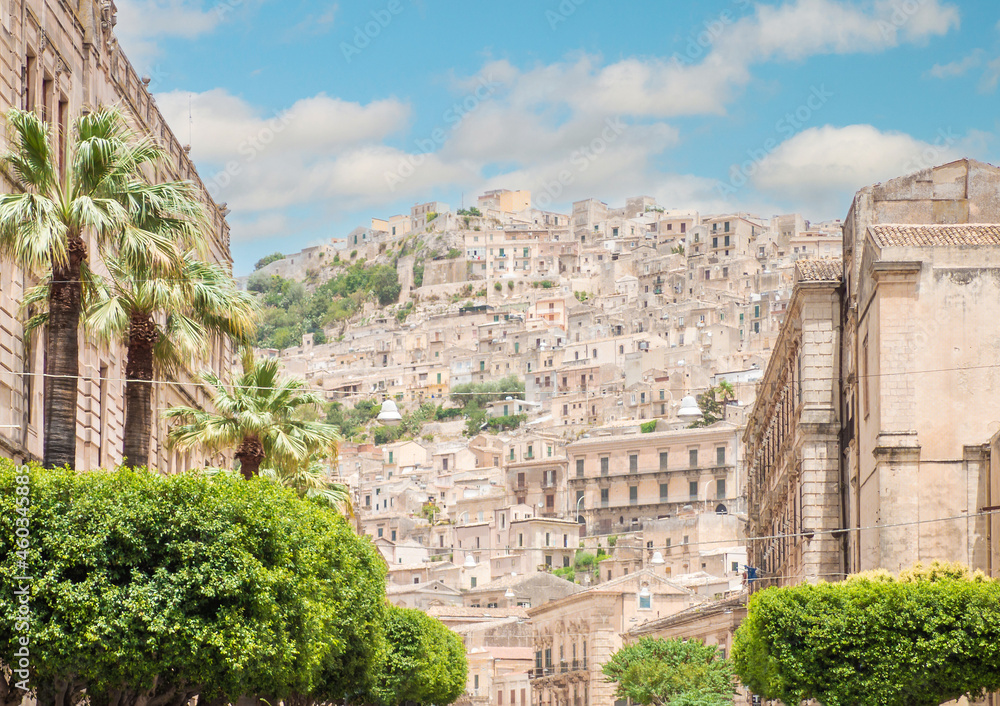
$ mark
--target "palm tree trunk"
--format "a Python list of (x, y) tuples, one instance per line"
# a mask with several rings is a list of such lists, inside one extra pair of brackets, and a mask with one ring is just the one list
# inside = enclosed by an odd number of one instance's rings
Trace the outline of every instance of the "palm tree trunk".
[(83, 239), (77, 234), (70, 234), (67, 239), (68, 262), (53, 269), (53, 279), (49, 302), (49, 318), (45, 364), (44, 435), (43, 461), (45, 468), (76, 467), (76, 455), (79, 357), (78, 331), (81, 312), (82, 285), (80, 281), (80, 265), (86, 258), (86, 249)]
[(152, 411), (151, 406), (153, 367), (153, 348), (159, 336), (159, 331), (151, 316), (145, 312), (133, 312), (131, 318), (126, 367), (125, 400), (125, 415), (123, 453), (127, 464), (131, 467), (148, 466), (150, 441), (152, 433)]
[(242, 441), (236, 451), (235, 456), (241, 463), (241, 472), (246, 480), (251, 480), (254, 476), (258, 475), (260, 466), (264, 458), (264, 450), (261, 441), (255, 436), (246, 436)]

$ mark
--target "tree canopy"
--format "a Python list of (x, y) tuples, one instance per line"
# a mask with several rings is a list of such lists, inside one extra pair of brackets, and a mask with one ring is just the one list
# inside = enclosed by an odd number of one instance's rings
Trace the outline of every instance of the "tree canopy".
[(731, 703), (735, 690), (731, 666), (715, 646), (708, 646), (694, 640), (644, 638), (635, 643), (627, 645), (618, 650), (602, 668), (608, 682), (617, 682), (616, 699), (630, 699), (639, 704), (653, 704), (657, 706), (723, 706)]
[[(310, 700), (327, 702), (365, 692), (383, 646), (385, 613), (384, 564), (370, 541), (356, 536), (341, 516), (263, 479), (246, 482), (225, 474), (163, 476), (142, 470), (98, 471), (78, 474), (70, 470), (29, 471), (26, 479), (5, 460), (0, 461), (0, 571), (5, 577), (30, 576), (30, 685), (41, 703), (77, 704), (84, 689), (90, 704), (133, 703), (142, 696), (157, 706), (181, 706), (197, 693), (207, 702), (258, 693), (272, 699), (308, 695)], [(12, 656), (19, 646), (17, 581), (0, 581), (0, 651)], [(25, 566), (20, 566), (15, 545), (19, 520), (29, 523), (30, 540)], [(30, 489), (30, 508), (18, 504), (14, 480), (20, 475)]]
[(434, 704), (441, 706), (452, 703), (463, 693), (467, 679), (467, 663), (464, 645), (460, 637), (438, 620), (419, 610), (390, 606), (386, 620), (386, 652), (378, 668), (371, 699), (379, 706), (396, 706), (411, 701), (419, 706)]
[(704, 393), (697, 396), (697, 402), (703, 416), (691, 424), (690, 428), (706, 427), (724, 419), (724, 405), (735, 398), (735, 393), (731, 384), (723, 379), (716, 387), (711, 387)]
[(929, 567), (918, 566), (897, 577), (883, 571), (855, 575), (842, 582), (767, 589), (751, 597), (747, 616), (736, 634), (732, 659), (738, 676), (754, 693), (790, 704), (813, 698), (825, 706), (845, 706), (862, 703), (874, 706), (934, 705), (966, 695), (974, 700), (1000, 688), (1000, 583), (956, 564), (934, 564)]

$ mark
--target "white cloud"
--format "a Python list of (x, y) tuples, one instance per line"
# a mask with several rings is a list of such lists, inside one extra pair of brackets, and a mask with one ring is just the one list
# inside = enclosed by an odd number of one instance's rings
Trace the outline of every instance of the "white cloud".
[(929, 70), (928, 75), (933, 78), (944, 79), (963, 76), (970, 70), (981, 65), (984, 57), (984, 53), (981, 49), (977, 49), (960, 60), (943, 64), (936, 64)]
[(221, 5), (205, 10), (201, 0), (117, 0), (118, 20), (115, 32), (122, 46), (134, 64), (141, 67), (155, 59), (158, 54), (156, 40), (165, 37), (197, 38), (213, 31), (225, 17), (225, 12), (219, 11)]
[(761, 192), (776, 200), (789, 204), (796, 204), (807, 213), (825, 217), (842, 215), (853, 194), (861, 187), (956, 159), (972, 142), (972, 136), (961, 137), (944, 130), (929, 143), (900, 132), (884, 132), (870, 125), (861, 124), (838, 127), (828, 125), (805, 130), (784, 142), (759, 164), (751, 182)]

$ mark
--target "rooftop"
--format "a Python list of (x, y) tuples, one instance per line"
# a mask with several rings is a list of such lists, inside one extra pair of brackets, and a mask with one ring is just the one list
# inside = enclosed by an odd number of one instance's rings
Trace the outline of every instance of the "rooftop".
[(843, 261), (839, 258), (820, 258), (798, 260), (795, 264), (796, 271), (795, 278), (796, 282), (840, 282), (843, 277)]
[(938, 225), (906, 225), (887, 224), (873, 226), (869, 229), (878, 245), (892, 247), (941, 247), (952, 246), (967, 247), (1000, 246), (1000, 224), (960, 224)]

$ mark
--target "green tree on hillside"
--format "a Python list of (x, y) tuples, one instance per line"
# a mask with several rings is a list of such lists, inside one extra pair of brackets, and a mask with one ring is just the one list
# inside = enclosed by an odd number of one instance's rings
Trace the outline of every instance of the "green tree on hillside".
[(702, 417), (691, 424), (689, 428), (707, 427), (723, 419), (724, 415), (724, 406), (730, 401), (735, 400), (735, 393), (731, 384), (723, 379), (716, 387), (711, 387), (704, 393), (697, 396), (697, 401), (702, 413)]
[(285, 256), (280, 252), (275, 252), (270, 255), (264, 257), (257, 261), (254, 267), (255, 272), (269, 264), (278, 260), (284, 259)]

